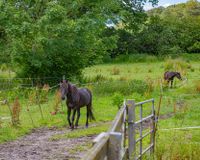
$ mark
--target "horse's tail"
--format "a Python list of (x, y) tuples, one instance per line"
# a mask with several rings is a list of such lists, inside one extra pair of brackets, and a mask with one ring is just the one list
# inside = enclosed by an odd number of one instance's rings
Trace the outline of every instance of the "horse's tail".
[(89, 118), (90, 120), (94, 120), (95, 121), (96, 120), (93, 114), (93, 110), (92, 112), (93, 108), (92, 105), (92, 94), (90, 90), (88, 89), (87, 89), (90, 95), (90, 102), (88, 106), (88, 112)]
[(92, 110), (92, 106), (88, 108), (89, 118), (90, 120), (94, 120), (95, 121), (96, 120), (93, 114)]

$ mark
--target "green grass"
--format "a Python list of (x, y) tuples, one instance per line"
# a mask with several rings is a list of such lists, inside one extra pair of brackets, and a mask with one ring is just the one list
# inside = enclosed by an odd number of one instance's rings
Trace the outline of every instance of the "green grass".
[[(123, 101), (123, 99), (133, 99), (137, 102), (151, 98), (155, 98), (155, 107), (158, 107), (160, 92), (160, 79), (163, 79), (163, 74), (168, 61), (149, 61), (151, 62), (125, 63), (120, 63), (102, 64), (87, 68), (83, 71), (85, 82), (98, 81), (98, 84), (89, 84), (85, 86), (92, 90), (93, 94), (93, 105), (96, 122), (91, 122), (92, 125), (99, 124), (99, 125), (85, 129), (79, 129), (63, 135), (57, 135), (52, 139), (61, 138), (73, 138), (92, 135), (105, 131), (109, 128), (109, 122), (104, 125), (100, 125), (103, 123), (112, 121), (117, 113), (118, 108), (115, 95)], [(200, 140), (198, 135), (200, 135), (200, 130), (196, 129), (187, 131), (163, 131), (160, 129), (193, 126), (200, 126), (200, 108), (199, 104), (200, 100), (200, 94), (195, 83), (199, 83), (200, 67), (200, 62), (188, 60), (189, 66), (183, 67), (181, 72), (185, 72), (183, 78), (187, 78), (187, 81), (183, 86), (181, 81), (175, 79), (175, 87), (171, 89), (163, 84), (163, 96), (160, 114), (164, 115), (172, 113), (172, 117), (168, 117), (164, 119), (160, 119), (157, 137), (156, 136), (157, 142), (155, 155), (157, 159), (178, 159), (194, 159), (199, 156)], [(0, 142), (3, 142), (13, 140), (30, 132), (33, 128), (45, 126), (52, 127), (52, 126), (63, 127), (67, 127), (66, 114), (66, 108), (63, 102), (63, 110), (64, 114), (58, 114), (53, 116), (49, 113), (53, 111), (54, 96), (50, 93), (49, 96), (49, 101), (41, 106), (44, 116), (44, 120), (42, 120), (37, 104), (29, 107), (35, 125), (33, 125), (26, 110), (26, 102), (25, 98), (21, 98), (22, 108), (20, 119), (21, 124), (17, 127), (12, 126), (9, 119), (2, 121), (0, 131)], [(0, 114), (3, 118), (9, 116), (9, 111), (7, 106), (0, 106)], [(84, 126), (86, 118), (86, 109), (82, 107), (81, 112), (80, 125)], [(150, 113), (149, 105), (144, 105), (144, 116)], [(145, 138), (144, 143), (146, 146), (149, 141)], [(135, 110), (138, 116), (139, 110)]]
[[(2, 122), (0, 129), (0, 143), (7, 141), (13, 140), (25, 134), (30, 133), (33, 128), (36, 128), (44, 126), (53, 127), (53, 126), (62, 127), (67, 127), (68, 125), (66, 117), (67, 117), (67, 110), (65, 105), (63, 101), (63, 109), (60, 109), (60, 111), (64, 112), (63, 114), (59, 113), (55, 115), (50, 115), (53, 110), (53, 97), (50, 93), (49, 97), (49, 101), (46, 103), (41, 105), (42, 107), (42, 111), (44, 116), (43, 120), (40, 113), (38, 105), (35, 105), (29, 106), (29, 111), (33, 120), (33, 125), (31, 119), (26, 109), (26, 104), (24, 100), (20, 101), (22, 106), (20, 116), (20, 125), (16, 127), (12, 126), (11, 124), (11, 120), (9, 119), (1, 120)], [(112, 121), (116, 114), (118, 110), (117, 106), (113, 106), (112, 103), (112, 99), (111, 97), (105, 98), (107, 97), (94, 97), (93, 100), (94, 113), (96, 120), (89, 123), (90, 124), (100, 122), (105, 122)], [(0, 111), (1, 117), (10, 117), (10, 113), (8, 108), (6, 105), (0, 106)], [(79, 124), (84, 126), (85, 125), (86, 117), (86, 108), (84, 107), (85, 108), (81, 108), (81, 115), (80, 119)], [(97, 126), (97, 132), (95, 132), (96, 128), (92, 129), (93, 132), (94, 130), (94, 134), (96, 134), (100, 132), (100, 131)], [(107, 114), (104, 114), (106, 110)], [(88, 132), (90, 133), (90, 131), (88, 128)]]
[(87, 129), (78, 129), (62, 135), (56, 135), (51, 138), (52, 140), (63, 139), (74, 138), (78, 138), (88, 136), (97, 135), (102, 132), (106, 132), (111, 124), (109, 123), (103, 123), (101, 124), (96, 125), (98, 126), (93, 126)]

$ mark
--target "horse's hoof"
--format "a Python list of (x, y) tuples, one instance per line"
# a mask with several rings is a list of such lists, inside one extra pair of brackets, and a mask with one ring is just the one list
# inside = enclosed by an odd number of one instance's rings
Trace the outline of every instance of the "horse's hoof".
[(71, 126), (71, 130), (75, 129), (74, 128), (74, 126)]
[(84, 126), (87, 128), (88, 128), (88, 125)]
[(75, 126), (74, 129), (77, 129), (78, 127), (79, 126)]

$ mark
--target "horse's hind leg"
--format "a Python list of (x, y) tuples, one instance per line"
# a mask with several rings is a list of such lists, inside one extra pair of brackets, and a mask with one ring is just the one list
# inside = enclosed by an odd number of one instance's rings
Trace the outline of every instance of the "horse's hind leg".
[(76, 118), (75, 128), (79, 127), (78, 126), (78, 124), (80, 116), (80, 108), (78, 108), (77, 111), (77, 120)]
[(89, 112), (89, 106), (87, 106), (86, 121), (86, 128), (88, 128), (88, 124)]

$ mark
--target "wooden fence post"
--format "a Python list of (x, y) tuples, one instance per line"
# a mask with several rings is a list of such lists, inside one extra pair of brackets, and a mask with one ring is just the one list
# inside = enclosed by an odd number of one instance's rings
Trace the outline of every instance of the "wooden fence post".
[(122, 133), (118, 132), (110, 132), (109, 135), (109, 140), (108, 155), (108, 160), (121, 160), (122, 158), (123, 151), (122, 150)]
[(135, 159), (135, 152), (133, 155), (133, 151), (134, 152), (136, 147), (135, 136), (135, 125), (134, 127), (135, 119), (135, 106), (134, 108), (135, 103), (134, 100), (128, 100), (127, 99), (126, 104), (128, 111), (128, 147), (129, 159)]
[(153, 115), (151, 128), (153, 131), (151, 134), (151, 141), (150, 141), (152, 145), (153, 143), (153, 146), (150, 150), (150, 154), (152, 154), (153, 155), (155, 147), (155, 136), (156, 130), (155, 126), (156, 122), (156, 117), (154, 103), (154, 99), (152, 102), (152, 113)]

